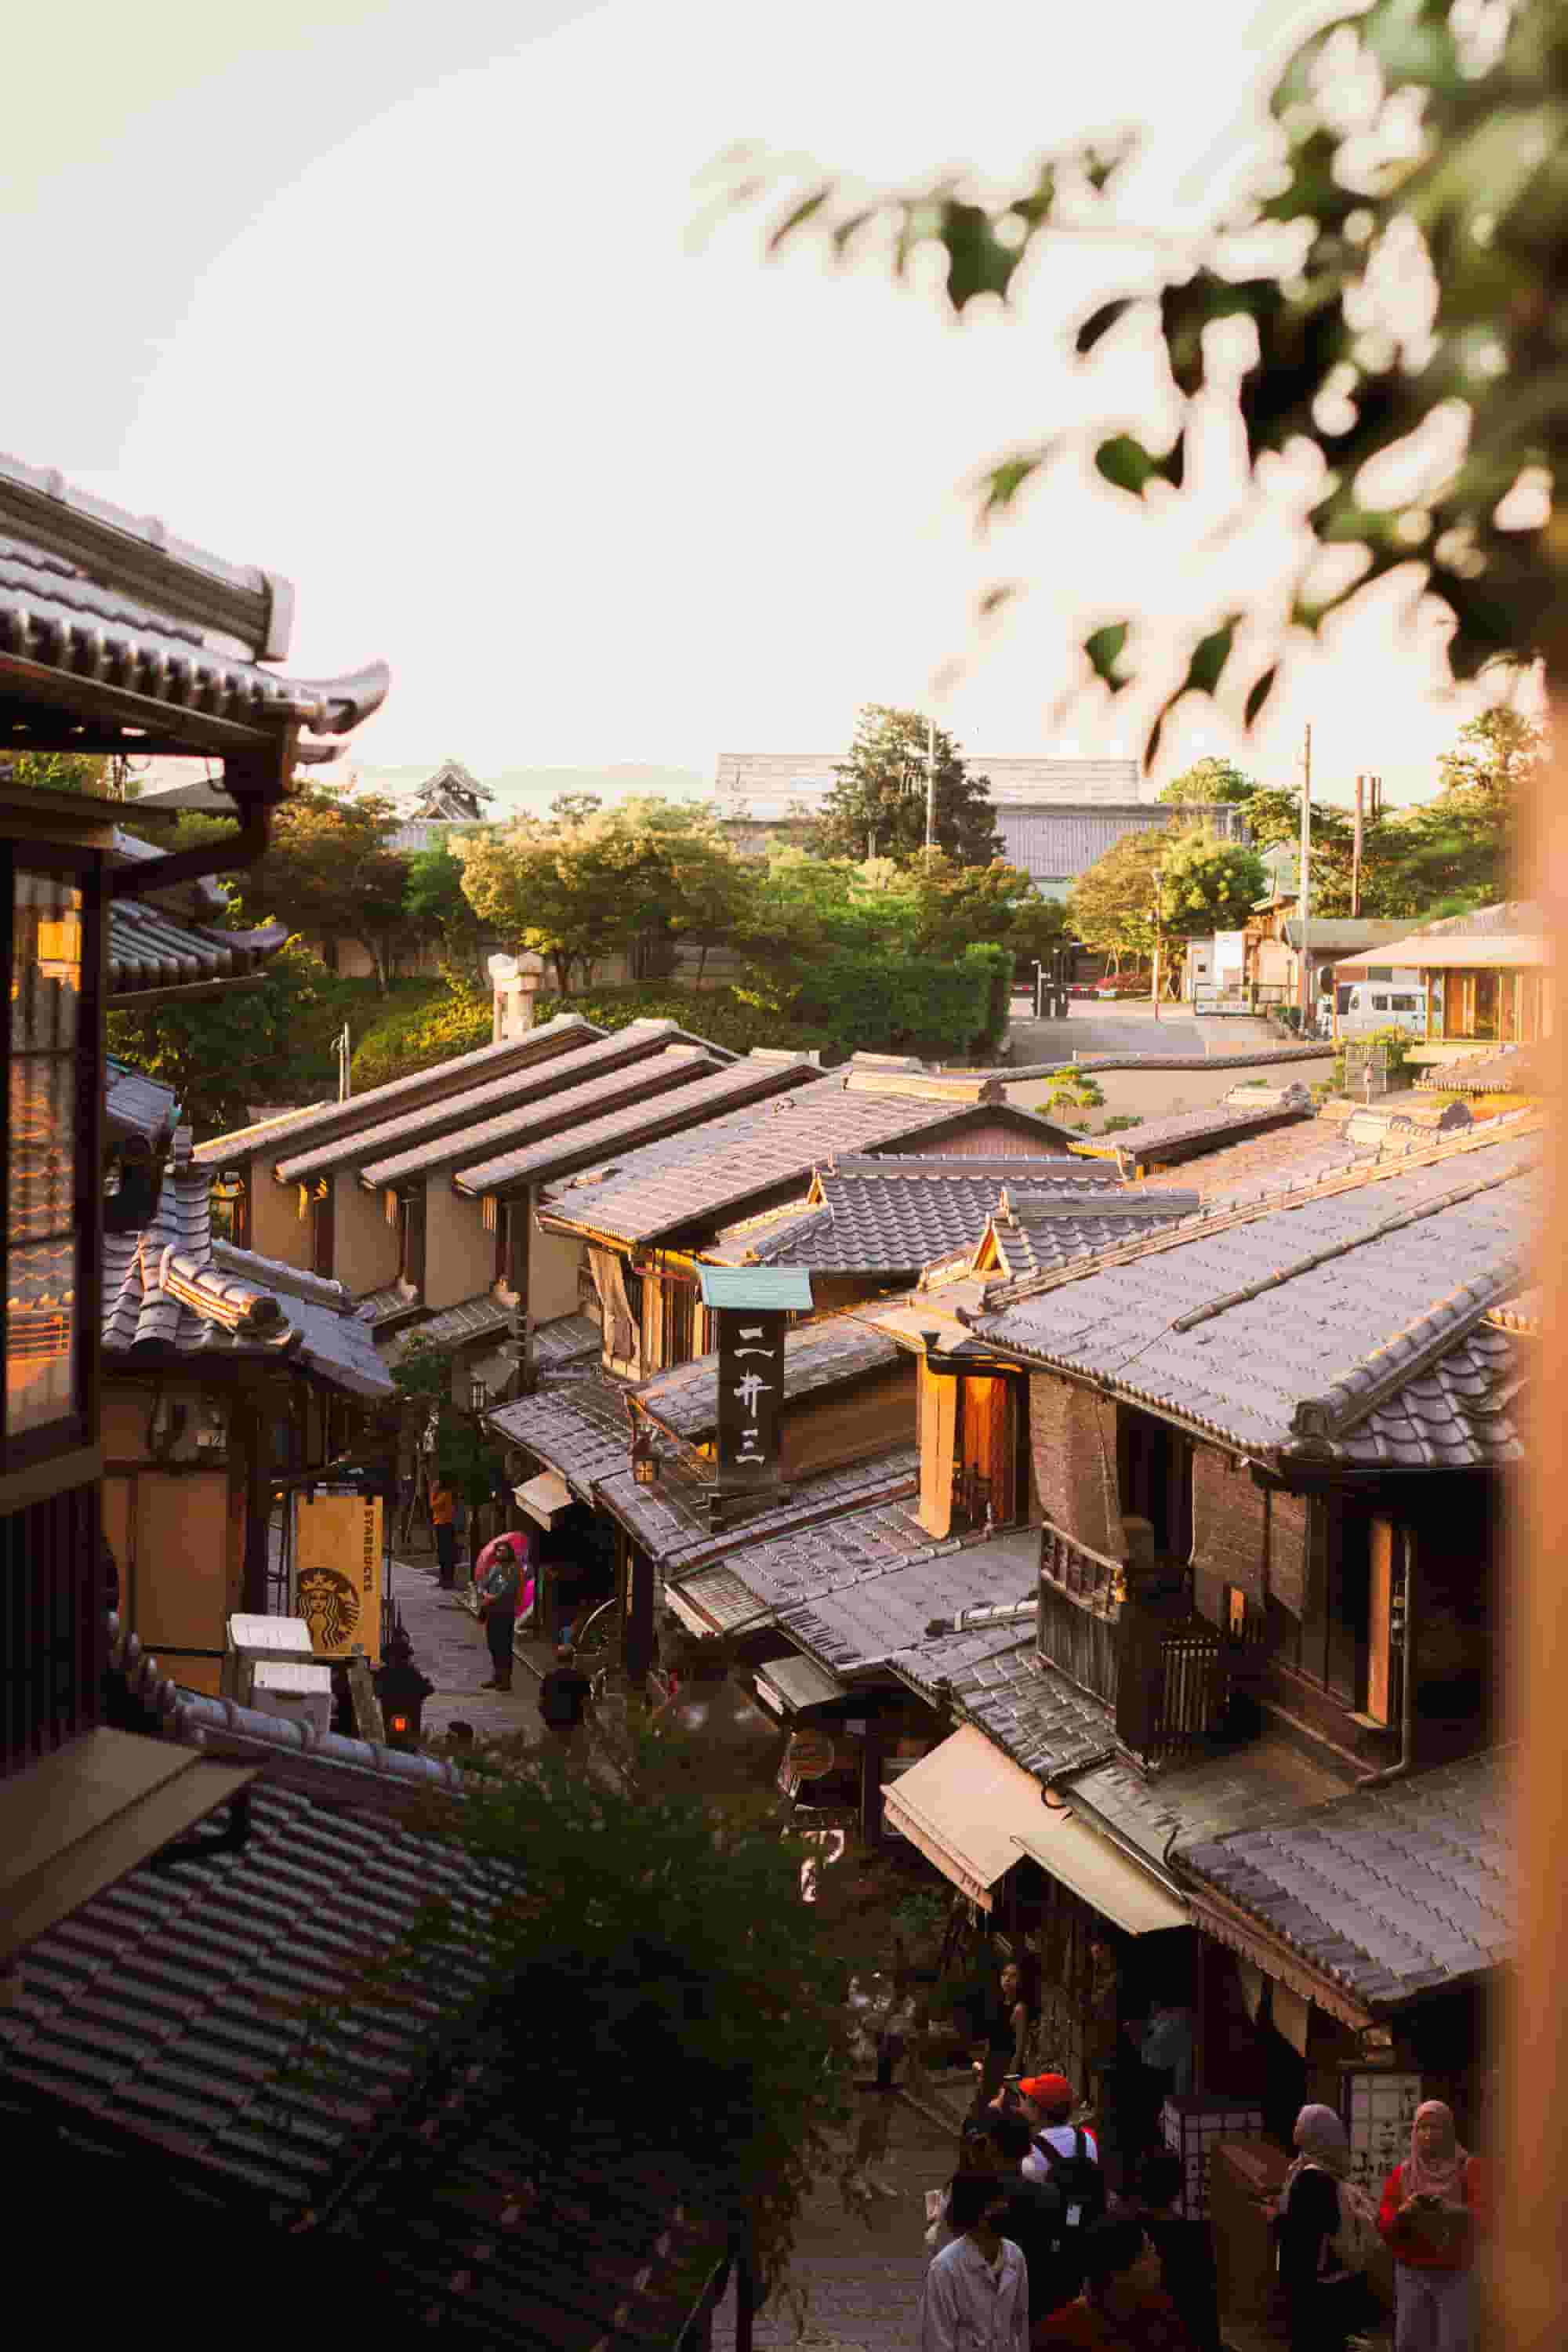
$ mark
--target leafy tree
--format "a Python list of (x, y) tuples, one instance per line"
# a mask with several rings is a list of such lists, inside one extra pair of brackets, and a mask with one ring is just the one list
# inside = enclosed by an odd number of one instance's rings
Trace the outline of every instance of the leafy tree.
[[(1139, 145), (1132, 136), (1047, 152), (1028, 182), (994, 203), (977, 203), (953, 177), (876, 197), (828, 177), (792, 203), (773, 231), (774, 247), (809, 232), (839, 257), (889, 241), (897, 272), (934, 244), (946, 260), (945, 299), (957, 311), (982, 295), (1011, 300), (1021, 268), (1040, 245), (1089, 232), (1128, 257), (1076, 328), (1076, 351), (1087, 359), (1131, 310), (1154, 299), (1181, 418), (1169, 446), (1149, 447), (1123, 428), (1098, 442), (1100, 478), (1132, 499), (1157, 480), (1181, 485), (1198, 404), (1229, 394), (1239, 407), (1250, 471), (1243, 511), (1265, 504), (1272, 462), (1295, 443), (1320, 459), (1321, 489), (1283, 582), (1290, 624), (1311, 631), (1394, 573), (1443, 599), (1454, 620), (1447, 655), (1455, 677), (1469, 678), (1489, 662), (1543, 658), (1554, 685), (1568, 677), (1568, 538), (1551, 523), (1548, 487), (1568, 468), (1568, 378), (1563, 370), (1563, 311), (1555, 291), (1568, 277), (1568, 225), (1558, 128), (1568, 95), (1568, 33), (1558, 0), (1518, 0), (1511, 8), (1457, 6), (1449, 0), (1377, 0), (1316, 30), (1292, 58), (1272, 92), (1273, 137), (1252, 197), (1208, 232), (1186, 240), (1131, 222), (1121, 201)], [(1155, 715), (1146, 750), (1152, 760), (1166, 714), (1185, 692), (1237, 698), (1250, 726), (1269, 699), (1289, 639), (1206, 596), (1194, 572), (1184, 675)], [(1071, 455), (1057, 435), (1009, 453), (983, 476), (982, 520), (1001, 516), (1045, 466)], [(1084, 643), (1090, 668), (1116, 695), (1140, 673), (1130, 613), (1097, 627)], [(1354, 551), (1330, 577), (1315, 559), (1329, 549)]]
[(1068, 900), (1068, 919), (1079, 939), (1114, 956), (1145, 961), (1165, 938), (1187, 938), (1240, 927), (1266, 886), (1266, 873), (1255, 851), (1217, 838), (1204, 829), (1169, 826), (1127, 834), (1076, 881)]
[(392, 1370), (395, 1385), (406, 1403), (416, 1410), (419, 1430), (423, 1432), (433, 1408), (437, 1416), (435, 1457), (438, 1470), (471, 1506), (486, 1503), (504, 1465), (503, 1452), (487, 1440), (476, 1420), (453, 1400), (453, 1383), (459, 1351), (415, 1336)]
[[(848, 758), (835, 768), (836, 784), (826, 800), (814, 846), (824, 856), (858, 857), (880, 854), (905, 859), (923, 848), (926, 837), (928, 723), (921, 713), (870, 704), (862, 709)], [(1001, 845), (985, 778), (971, 777), (950, 733), (939, 728), (934, 730), (936, 844), (960, 865), (987, 865), (1000, 853)]]
[(135, 1012), (110, 1012), (108, 1018), (108, 1048), (176, 1091), (198, 1140), (245, 1124), (251, 1102), (274, 1098), (279, 1072), (289, 1065), (302, 1025), (320, 997), (324, 968), (296, 939), (266, 963), (257, 988)]
[(439, 940), (447, 964), (465, 980), (479, 985), (484, 982), (483, 961), (488, 932), (463, 889), (465, 868), (446, 837), (436, 845), (408, 858), (403, 908), (413, 929), (423, 935)]
[(21, 787), (107, 797), (115, 796), (114, 762), (108, 756), (79, 753), (19, 751), (11, 755), (6, 762), (10, 782)]
[(1166, 934), (1185, 939), (1243, 927), (1253, 905), (1263, 895), (1268, 877), (1254, 850), (1201, 832), (1182, 834), (1170, 840), (1159, 869), (1161, 922)]
[(584, 791), (563, 793), (555, 796), (549, 804), (549, 812), (561, 824), (570, 826), (583, 824), (604, 806), (602, 795)]
[(1228, 759), (1210, 755), (1200, 760), (1164, 787), (1158, 797), (1165, 803), (1249, 803), (1258, 788), (1256, 782)]
[(243, 889), (247, 904), (285, 920), (291, 929), (331, 943), (343, 936), (357, 941), (370, 957), (380, 991), (384, 994), (395, 955), (414, 936), (405, 907), (407, 863), (386, 845), (400, 819), (391, 802), (374, 794), (353, 798), (336, 787), (311, 787), (298, 792), (275, 812), (271, 846), (247, 873)]

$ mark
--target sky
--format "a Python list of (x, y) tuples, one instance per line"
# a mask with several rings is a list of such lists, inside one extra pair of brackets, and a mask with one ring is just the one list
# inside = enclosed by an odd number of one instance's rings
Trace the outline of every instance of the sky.
[[(1095, 245), (1032, 263), (1021, 300), (949, 318), (925, 271), (898, 288), (873, 261), (836, 274), (815, 249), (763, 260), (768, 209), (725, 206), (720, 163), (741, 142), (782, 163), (784, 187), (816, 163), (887, 184), (954, 167), (1002, 185), (1054, 141), (1134, 123), (1147, 134), (1126, 214), (1175, 233), (1204, 219), (1256, 154), (1257, 95), (1316, 10), (1289, 0), (1130, 0), (1096, 11), (1018, 0), (796, 0), (788, 12), (703, 0), (274, 0), (258, 15), (192, 0), (90, 0), (8, 30), (9, 125), (0, 162), (12, 317), (37, 322), (0, 393), (0, 446), (297, 584), (294, 672), (320, 677), (384, 656), (395, 681), (384, 710), (356, 736), (350, 763), (384, 769), (459, 757), (474, 772), (648, 763), (711, 775), (719, 751), (837, 750), (868, 700), (932, 709), (972, 755), (1134, 753), (1140, 717), (1082, 688), (1081, 637), (1135, 597), (1157, 667), (1198, 567), (1222, 570), (1261, 611), (1292, 537), (1287, 511), (1215, 547), (1235, 499), (1235, 446), (1222, 415), (1208, 417), (1190, 491), (1145, 515), (1069, 468), (981, 546), (965, 486), (1005, 449), (1107, 415), (1152, 428), (1171, 415), (1150, 333), (1119, 329), (1091, 373), (1068, 359), (1064, 332), (1124, 253)], [(1294, 782), (1309, 722), (1316, 793), (1347, 801), (1357, 772), (1381, 772), (1391, 801), (1421, 797), (1472, 702), (1446, 692), (1434, 622), (1395, 592), (1298, 665), (1251, 740), (1191, 698), (1172, 728), (1154, 782), (1206, 752), (1227, 752), (1272, 782)], [(999, 625), (976, 630), (977, 596), (998, 579), (1029, 585)]]

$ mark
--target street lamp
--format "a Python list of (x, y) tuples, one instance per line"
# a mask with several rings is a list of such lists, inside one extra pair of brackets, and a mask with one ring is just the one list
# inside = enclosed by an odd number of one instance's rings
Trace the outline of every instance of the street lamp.
[(658, 1459), (651, 1430), (645, 1423), (634, 1432), (631, 1447), (631, 1459), (635, 1484), (644, 1486), (655, 1486), (658, 1481)]

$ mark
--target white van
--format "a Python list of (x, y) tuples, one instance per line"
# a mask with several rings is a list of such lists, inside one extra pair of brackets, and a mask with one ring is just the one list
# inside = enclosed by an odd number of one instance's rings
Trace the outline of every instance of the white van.
[(1336, 1034), (1341, 1036), (1366, 1035), (1390, 1027), (1416, 1037), (1426, 1037), (1427, 1015), (1427, 991), (1423, 985), (1398, 982), (1368, 982), (1339, 984), (1336, 991)]

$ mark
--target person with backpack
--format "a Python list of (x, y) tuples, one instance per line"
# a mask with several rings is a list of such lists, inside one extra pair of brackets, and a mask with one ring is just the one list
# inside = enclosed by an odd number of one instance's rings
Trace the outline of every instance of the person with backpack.
[(1326, 2105), (1307, 2105), (1299, 2113), (1293, 2137), (1298, 2154), (1287, 2172), (1276, 2204), (1276, 2262), (1289, 2307), (1291, 2352), (1344, 2352), (1349, 2335), (1365, 2323), (1371, 2298), (1364, 2274), (1379, 2246), (1376, 2211), (1367, 2192), (1351, 2180), (1352, 2156), (1344, 2125)]
[(1065, 2284), (1063, 2302), (1077, 2292), (1083, 2281), (1082, 2247), (1086, 2232), (1105, 2217), (1108, 2210), (1108, 2191), (1095, 2134), (1070, 2121), (1073, 2102), (1072, 2086), (1065, 2075), (1054, 2073), (1025, 2079), (1018, 2087), (1032, 2130), (1032, 2148), (1023, 2166), (1024, 2177), (1055, 2188), (1062, 2202), (1061, 2272)]
[(1480, 2165), (1458, 2144), (1453, 2112), (1441, 2101), (1427, 2101), (1416, 2108), (1408, 2158), (1392, 2170), (1383, 2190), (1377, 2226), (1395, 2262), (1395, 2352), (1472, 2352), (1476, 2326), (1473, 2261), (1482, 2207)]

